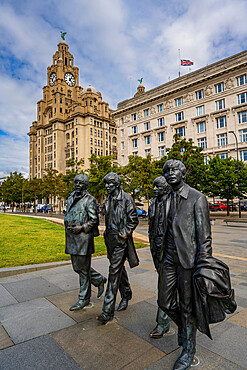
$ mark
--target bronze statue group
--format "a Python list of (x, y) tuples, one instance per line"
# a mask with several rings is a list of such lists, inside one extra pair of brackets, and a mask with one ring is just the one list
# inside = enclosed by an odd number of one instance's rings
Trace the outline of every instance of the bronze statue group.
[[(209, 211), (206, 197), (198, 191), (185, 184), (186, 169), (183, 163), (177, 160), (168, 160), (163, 167), (162, 176), (156, 178), (153, 183), (153, 189), (154, 197), (148, 211), (150, 248), (155, 268), (158, 274), (158, 309), (156, 319), (157, 326), (149, 334), (152, 339), (162, 338), (169, 330), (170, 318), (178, 326), (178, 345), (182, 347), (182, 351), (174, 365), (173, 369), (189, 369), (193, 362), (196, 349), (196, 333), (197, 329), (211, 338), (209, 324), (224, 320), (226, 313), (231, 313), (235, 311), (236, 305), (234, 298), (234, 292), (231, 287), (228, 267), (221, 261), (212, 257), (212, 243)], [(132, 297), (132, 292), (124, 264), (127, 258), (131, 269), (139, 264), (138, 258), (134, 245), (132, 234), (138, 224), (138, 217), (134, 202), (130, 195), (124, 192), (121, 185), (121, 177), (115, 173), (110, 173), (103, 177), (108, 196), (105, 202), (103, 213), (105, 217), (105, 227), (104, 236), (109, 262), (109, 269), (108, 280), (91, 267), (91, 256), (94, 252), (94, 237), (99, 235), (98, 227), (99, 223), (96, 201), (87, 191), (89, 183), (87, 175), (81, 174), (77, 175), (74, 180), (75, 187), (67, 201), (67, 210), (65, 218), (66, 236), (66, 253), (70, 254), (73, 268), (79, 275), (80, 286), (79, 299), (69, 310), (74, 311), (82, 309), (90, 304), (91, 284), (98, 287), (98, 298), (104, 293), (104, 284), (107, 282), (102, 312), (97, 318), (101, 324), (105, 324), (113, 319), (118, 289), (122, 298), (116, 311), (125, 310), (128, 306), (128, 302)]]

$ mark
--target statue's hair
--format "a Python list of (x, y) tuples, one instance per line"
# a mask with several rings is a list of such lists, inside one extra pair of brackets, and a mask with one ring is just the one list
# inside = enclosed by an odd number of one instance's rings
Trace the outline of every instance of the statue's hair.
[(184, 177), (185, 177), (186, 173), (186, 168), (184, 164), (179, 160), (177, 160), (169, 159), (171, 160), (167, 160), (164, 165), (162, 171), (163, 176), (168, 168), (169, 164), (171, 164), (171, 163), (181, 171)]
[(89, 184), (89, 180), (87, 175), (85, 174), (79, 174), (75, 176), (74, 181), (77, 179), (79, 179), (83, 181), (87, 186), (88, 188)]
[(121, 177), (117, 174), (113, 172), (111, 172), (106, 175), (105, 174), (104, 181), (105, 183), (109, 183), (111, 182), (115, 184), (116, 186), (120, 186), (121, 184)]
[(160, 177), (156, 177), (153, 182), (153, 187), (155, 183), (157, 183), (161, 184), (164, 188), (169, 187), (171, 186), (167, 183), (167, 182), (165, 177), (163, 176), (158, 176)]

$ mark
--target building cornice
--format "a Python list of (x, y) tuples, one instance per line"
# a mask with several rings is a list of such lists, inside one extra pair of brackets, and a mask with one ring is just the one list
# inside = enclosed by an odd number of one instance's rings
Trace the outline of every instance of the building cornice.
[(200, 69), (161, 85), (142, 94), (136, 97), (123, 101), (118, 104), (118, 109), (111, 114), (116, 117), (125, 112), (135, 108), (135, 109), (141, 106), (148, 105), (153, 101), (157, 101), (157, 100), (168, 96), (186, 88), (197, 85), (201, 83), (231, 71), (240, 67), (247, 66), (247, 50), (242, 52)]

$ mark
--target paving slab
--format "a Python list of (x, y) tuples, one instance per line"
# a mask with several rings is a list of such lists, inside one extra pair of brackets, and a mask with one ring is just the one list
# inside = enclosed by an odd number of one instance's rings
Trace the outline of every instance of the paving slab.
[[(196, 356), (200, 361), (199, 365), (191, 368), (191, 369), (213, 370), (243, 370), (243, 367), (239, 366), (232, 362), (204, 348), (197, 344), (196, 352)], [(177, 349), (176, 351), (164, 357), (160, 360), (147, 367), (146, 370), (159, 370), (161, 369), (172, 370), (175, 362), (181, 352), (181, 349)]]
[[(50, 334), (83, 369), (91, 369), (112, 370), (125, 369), (125, 367), (135, 363), (136, 359), (142, 357), (142, 368), (148, 366), (153, 361), (157, 361), (164, 356), (164, 353), (151, 345), (126, 329), (114, 322), (103, 325), (99, 324), (96, 320), (90, 320), (72, 327)], [(152, 356), (148, 353), (153, 349)]]
[(75, 321), (66, 315), (51, 303), (44, 298), (40, 298), (34, 300), (0, 308), (0, 321), (7, 332), (15, 344), (43, 335), (47, 334), (53, 331), (61, 329), (75, 324)]
[(0, 283), (0, 307), (1, 307), (13, 304), (19, 302), (3, 287)]
[(244, 309), (240, 312), (232, 316), (228, 319), (226, 320), (240, 326), (247, 328), (247, 308), (245, 309)]
[(9, 283), (3, 283), (4, 288), (8, 290), (19, 302), (23, 302), (37, 298), (46, 296), (62, 292), (63, 290), (53, 284), (42, 278), (32, 278), (20, 281)]
[(205, 347), (216, 354), (221, 356), (229, 360), (242, 367), (247, 368), (247, 363), (246, 350), (242, 350), (247, 348), (247, 337), (245, 328), (234, 324), (228, 321), (225, 321), (212, 328), (211, 332), (213, 340), (210, 339), (204, 335), (200, 336), (197, 341), (201, 346)]
[[(0, 325), (0, 350), (11, 346), (13, 345), (13, 343), (9, 336), (1, 324)], [(1, 368), (1, 364), (0, 366)]]
[(44, 279), (53, 284), (61, 289), (61, 290), (66, 291), (78, 288), (79, 290), (79, 276), (77, 273), (73, 272), (66, 272), (68, 273), (52, 274), (53, 275), (48, 274), (45, 276), (43, 276)]
[(176, 327), (172, 321), (170, 326), (172, 334), (165, 334), (163, 338), (159, 339), (150, 339), (149, 334), (156, 325), (156, 319), (157, 309), (152, 304), (145, 302), (141, 302), (136, 304), (129, 307), (128, 310), (121, 312), (121, 314), (117, 315), (118, 323), (149, 343), (154, 346), (161, 350), (166, 354), (167, 354), (173, 351), (178, 347), (177, 340)]
[(133, 273), (129, 274), (130, 279), (131, 283), (139, 286), (147, 290), (157, 293), (157, 288), (158, 282), (157, 273), (154, 271), (148, 271), (141, 274), (135, 274)]
[(0, 354), (0, 369), (5, 370), (45, 370), (43, 369), (50, 370), (78, 370), (82, 368), (76, 363), (74, 359), (69, 356), (56, 342), (53, 338), (48, 335), (40, 337), (1, 351)]

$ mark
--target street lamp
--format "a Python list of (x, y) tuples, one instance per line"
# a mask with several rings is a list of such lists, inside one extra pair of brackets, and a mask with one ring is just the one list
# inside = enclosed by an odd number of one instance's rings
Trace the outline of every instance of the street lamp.
[(238, 182), (239, 198), (238, 196), (239, 200), (239, 218), (241, 218), (241, 211), (240, 194), (240, 184), (239, 167), (239, 159), (238, 144), (238, 140), (236, 135), (234, 131), (229, 131), (229, 133), (232, 133), (234, 135), (236, 142), (237, 159), (237, 168), (238, 178)]

